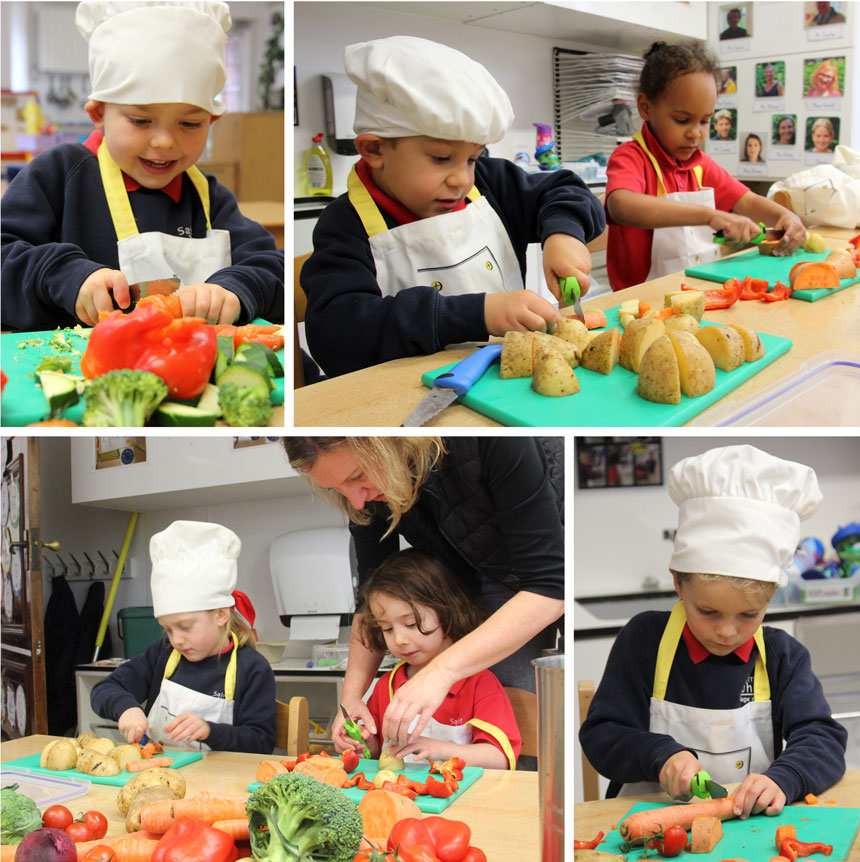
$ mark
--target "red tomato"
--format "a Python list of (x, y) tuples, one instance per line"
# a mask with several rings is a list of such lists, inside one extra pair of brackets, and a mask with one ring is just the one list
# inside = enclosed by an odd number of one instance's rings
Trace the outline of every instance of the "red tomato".
[(90, 829), (93, 834), (93, 839), (101, 839), (107, 833), (108, 822), (105, 815), (98, 811), (91, 810), (84, 813), (84, 822)]
[(52, 805), (43, 812), (42, 819), (43, 826), (63, 830), (75, 819), (72, 813), (67, 807), (61, 805)]
[(75, 843), (84, 842), (95, 840), (93, 834), (90, 828), (85, 822), (79, 821), (73, 821), (64, 830)]
[(657, 849), (660, 854), (667, 857), (675, 857), (681, 854), (681, 853), (687, 845), (688, 838), (687, 833), (681, 826), (675, 826), (671, 827), (664, 832), (662, 838), (659, 837), (651, 839), (647, 842), (647, 847), (653, 849)]
[(115, 851), (107, 845), (100, 844), (91, 848), (85, 855), (83, 862), (114, 862), (115, 858)]

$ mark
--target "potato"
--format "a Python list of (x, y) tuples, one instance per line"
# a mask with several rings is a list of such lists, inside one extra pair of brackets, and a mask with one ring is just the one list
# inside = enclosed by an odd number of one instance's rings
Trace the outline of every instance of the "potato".
[(553, 334), (555, 337), (570, 343), (579, 348), (580, 352), (584, 349), (588, 341), (589, 331), (583, 323), (578, 319), (574, 317), (564, 317), (556, 324)]
[(826, 245), (823, 239), (819, 234), (810, 232), (802, 244), (803, 250), (810, 253), (822, 253), (827, 250)]
[(114, 740), (106, 737), (102, 737), (90, 741), (86, 747), (94, 749), (104, 754), (109, 754), (115, 746)]
[(144, 805), (153, 802), (182, 798), (175, 789), (165, 785), (158, 785), (143, 789), (136, 793), (132, 799), (126, 814), (126, 831), (130, 833), (141, 830), (140, 819), (140, 812)]
[(631, 321), (623, 333), (620, 344), (619, 361), (623, 367), (634, 372), (638, 373), (642, 358), (651, 344), (666, 332), (663, 321), (652, 318)]
[(40, 767), (49, 769), (53, 771), (63, 771), (75, 768), (77, 760), (77, 750), (72, 739), (60, 739), (47, 744), (40, 757)]
[(647, 400), (659, 403), (679, 404), (681, 392), (679, 366), (676, 353), (667, 333), (652, 342), (645, 352), (639, 367), (637, 386), (637, 393)]
[(78, 756), (75, 767), (77, 772), (87, 773), (94, 758), (101, 758), (103, 753), (91, 747), (88, 747), (83, 749), (82, 753)]
[(108, 754), (99, 754), (98, 756), (94, 756), (90, 759), (88, 767), (86, 771), (88, 775), (99, 776), (111, 776), (120, 774), (122, 770), (117, 760)]
[(833, 265), (840, 279), (853, 278), (857, 276), (857, 268), (850, 253), (844, 249), (830, 251), (824, 262)]
[(533, 369), (533, 333), (529, 332), (509, 331), (505, 333), (500, 361), (500, 378), (504, 379), (519, 378), (531, 376)]
[(580, 361), (584, 368), (606, 375), (610, 374), (613, 369), (618, 362), (620, 347), (621, 335), (618, 328), (612, 328), (601, 332), (593, 338), (583, 352)]
[(738, 324), (728, 324), (742, 336), (744, 342), (745, 358), (747, 362), (753, 362), (765, 355), (765, 347), (759, 334)]
[(671, 292), (665, 295), (664, 300), (664, 307), (672, 307), (676, 315), (684, 314), (688, 314), (694, 317), (697, 321), (701, 321), (702, 316), (705, 310), (706, 297), (703, 291), (693, 290), (688, 290), (684, 291)]
[(393, 771), (387, 769), (383, 769), (376, 773), (373, 779), (373, 784), (376, 789), (381, 789), (384, 782), (389, 781), (396, 783), (397, 777)]
[(382, 770), (388, 770), (399, 771), (404, 769), (405, 764), (403, 759), (395, 756), (393, 748), (387, 747), (379, 754), (379, 768)]
[(542, 395), (552, 397), (560, 397), (575, 394), (580, 388), (578, 381), (573, 370), (561, 354), (555, 352), (551, 352), (540, 360), (535, 370), (531, 386), (537, 392)]
[(133, 762), (140, 761), (142, 757), (139, 747), (133, 744), (124, 744), (115, 746), (108, 754), (115, 759), (122, 770), (127, 764)]
[(700, 327), (698, 320), (690, 314), (676, 314), (664, 320), (664, 324), (667, 331), (684, 331), (693, 334), (697, 332)]
[(710, 353), (716, 367), (728, 372), (733, 370), (745, 362), (745, 350), (743, 337), (738, 331), (730, 327), (718, 325), (703, 327), (696, 333), (696, 337), (700, 342)]
[(86, 732), (78, 736), (76, 740), (77, 745), (83, 750), (84, 748), (88, 747), (89, 743), (97, 738), (95, 734), (90, 732)]
[(157, 786), (166, 786), (171, 788), (179, 794), (178, 798), (184, 798), (186, 790), (186, 784), (185, 779), (179, 770), (165, 767), (154, 767), (135, 774), (120, 790), (117, 797), (117, 806), (123, 815), (127, 814), (131, 803), (137, 793), (146, 788)]
[(689, 397), (694, 397), (702, 395), (712, 390), (715, 384), (715, 368), (713, 360), (708, 352), (697, 339), (694, 335), (683, 331), (676, 331), (667, 333), (675, 351), (678, 362), (680, 387), (683, 394)]
[(550, 352), (554, 351), (561, 354), (573, 369), (578, 366), (581, 349), (573, 344), (543, 332), (535, 331), (533, 335), (533, 367)]

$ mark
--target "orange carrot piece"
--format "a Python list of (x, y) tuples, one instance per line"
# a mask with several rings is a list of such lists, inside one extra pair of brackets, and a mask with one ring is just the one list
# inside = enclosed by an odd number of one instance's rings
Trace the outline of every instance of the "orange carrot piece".
[(116, 862), (149, 862), (160, 839), (156, 838), (141, 837), (141, 833), (133, 833), (119, 837), (109, 844), (116, 853)]
[(701, 802), (675, 805), (639, 812), (628, 817), (620, 824), (619, 831), (622, 837), (629, 842), (638, 841), (658, 832), (664, 831), (674, 824), (689, 829), (695, 817), (701, 815), (712, 815), (723, 821), (734, 817), (734, 800), (731, 796), (720, 799), (713, 799)]
[(145, 831), (161, 835), (167, 832), (175, 821), (172, 811), (172, 805), (175, 800), (170, 799), (156, 801), (144, 804), (140, 810), (140, 818), (141, 828)]
[(169, 767), (173, 765), (173, 759), (166, 756), (164, 757), (150, 757), (152, 758), (131, 762), (126, 765), (126, 770), (131, 773), (135, 773), (143, 771), (150, 768), (159, 767)]
[(789, 838), (793, 839), (797, 839), (795, 824), (788, 824), (779, 827), (776, 831), (775, 840), (775, 844), (778, 849), (781, 847), (783, 841)]
[(18, 848), (18, 845), (5, 844), (0, 846), (0, 862), (13, 862)]
[(237, 841), (250, 840), (249, 823), (247, 816), (243, 818), (217, 821), (212, 824), (213, 828), (219, 829), (229, 834)]
[(77, 853), (78, 862), (83, 862), (88, 852), (97, 845), (104, 845), (111, 846), (124, 839), (133, 837), (141, 842), (141, 850), (140, 855), (131, 850), (129, 856), (117, 854), (115, 862), (148, 862), (152, 852), (152, 847), (148, 850), (149, 855), (144, 856), (145, 849), (150, 845), (143, 845), (142, 841), (157, 843), (161, 836), (146, 832), (137, 832), (130, 834), (124, 833), (87, 842), (79, 842), (74, 845)]
[(640, 300), (638, 307), (638, 315), (640, 318), (649, 311), (651, 307), (649, 303)]
[(813, 793), (809, 793), (804, 796), (804, 801), (809, 805), (815, 805), (819, 802), (817, 798)]
[(675, 313), (674, 309), (671, 306), (661, 309), (656, 316), (661, 320), (665, 321), (669, 317), (674, 315)]
[(212, 793), (204, 791), (188, 798), (172, 801), (172, 811), (175, 819), (186, 817), (204, 820), (210, 824), (220, 820), (229, 820), (245, 818), (246, 814), (245, 806), (248, 796)]

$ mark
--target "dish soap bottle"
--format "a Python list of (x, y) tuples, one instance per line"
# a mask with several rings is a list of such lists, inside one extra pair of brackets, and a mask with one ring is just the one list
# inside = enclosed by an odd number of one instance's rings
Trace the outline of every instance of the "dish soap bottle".
[(305, 172), (308, 194), (312, 196), (317, 195), (324, 195), (331, 196), (333, 186), (331, 161), (328, 153), (322, 144), (323, 132), (313, 136), (313, 145), (307, 152), (305, 159)]

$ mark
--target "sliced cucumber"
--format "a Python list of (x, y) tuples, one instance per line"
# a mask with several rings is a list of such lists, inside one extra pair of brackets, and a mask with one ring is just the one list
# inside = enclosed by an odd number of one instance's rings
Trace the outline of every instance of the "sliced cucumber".
[(262, 345), (250, 342), (244, 342), (239, 345), (233, 358), (233, 364), (246, 364), (260, 371), (270, 377), (274, 376), (264, 351)]
[(52, 417), (60, 417), (66, 409), (78, 403), (80, 399), (79, 382), (85, 379), (77, 375), (68, 375), (57, 371), (45, 370), (39, 373), (39, 381), (49, 406)]
[(233, 359), (234, 353), (234, 342), (232, 336), (217, 336), (217, 343), (218, 349), (224, 352), (224, 353), (229, 364)]
[(223, 350), (218, 349), (211, 376), (212, 382), (217, 381), (218, 377), (229, 367), (229, 361)]
[(214, 413), (220, 416), (221, 410), (218, 402), (219, 388), (212, 384), (207, 384), (196, 405), (197, 409), (205, 412)]
[(246, 363), (234, 363), (216, 378), (216, 383), (219, 388), (225, 383), (230, 382), (242, 387), (251, 387), (258, 390), (262, 394), (268, 396), (274, 386), (272, 379), (259, 370)]
[(157, 424), (163, 426), (181, 426), (210, 427), (215, 425), (220, 414), (204, 409), (176, 402), (164, 402), (156, 409), (155, 418)]
[(258, 348), (262, 351), (268, 363), (270, 376), (280, 378), (284, 376), (284, 367), (274, 350), (263, 344), (259, 343), (255, 343)]

